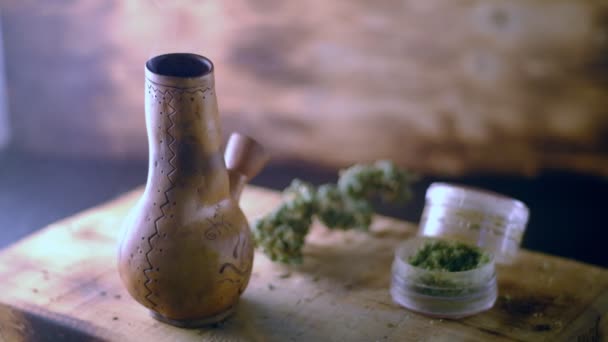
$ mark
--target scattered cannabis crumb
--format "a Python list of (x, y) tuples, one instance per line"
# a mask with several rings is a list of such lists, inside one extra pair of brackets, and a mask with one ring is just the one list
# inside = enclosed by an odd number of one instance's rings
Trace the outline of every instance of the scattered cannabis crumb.
[(513, 298), (512, 297), (510, 294), (504, 294), (506, 295), (501, 295), (500, 297), (503, 301), (508, 302), (512, 301)]
[(291, 277), (291, 273), (290, 272), (286, 272), (281, 274), (280, 273), (279, 278), (284, 279)]
[(392, 323), (387, 323), (387, 327), (390, 328), (394, 328), (396, 325)]
[(275, 287), (273, 284), (269, 283), (268, 285), (268, 289), (272, 291), (273, 289), (274, 291)]
[(302, 263), (302, 246), (315, 216), (329, 229), (355, 229), (368, 230), (374, 213), (370, 200), (377, 196), (387, 202), (404, 203), (412, 198), (411, 184), (417, 179), (414, 175), (398, 168), (391, 161), (379, 161), (373, 164), (353, 166), (341, 172), (337, 184), (325, 184), (316, 188), (312, 184), (296, 179), (284, 191), (284, 200), (282, 204), (266, 216), (256, 222), (253, 227), (254, 242), (271, 260), (286, 263)]
[(458, 272), (465, 271), (477, 268), (484, 264), (488, 263), (490, 259), (489, 255), (478, 248), (473, 246), (458, 242), (438, 240), (426, 243), (413, 255), (407, 260), (411, 265), (425, 269), (430, 270), (453, 272)]

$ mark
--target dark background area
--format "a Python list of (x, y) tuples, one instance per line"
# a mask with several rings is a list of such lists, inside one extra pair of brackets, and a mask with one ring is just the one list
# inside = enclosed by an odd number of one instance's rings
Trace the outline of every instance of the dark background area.
[[(534, 178), (511, 177), (496, 175), (473, 175), (449, 178), (424, 177), (415, 185), (415, 199), (407, 206), (395, 207), (380, 205), (378, 211), (386, 215), (417, 222), (424, 206), (424, 194), (429, 184), (435, 181), (447, 181), (485, 188), (522, 200), (530, 208), (531, 216), (523, 243), (525, 248), (574, 259), (606, 267), (608, 263), (605, 252), (608, 234), (605, 223), (606, 197), (608, 193), (608, 182), (605, 178), (565, 172), (545, 172)], [(0, 247), (4, 247), (24, 236), (55, 221), (111, 199), (140, 185), (145, 184), (148, 164), (144, 161), (115, 161), (41, 157), (11, 148), (0, 153), (0, 228)], [(337, 180), (336, 171), (308, 164), (282, 162), (269, 165), (253, 180), (253, 184), (280, 190), (287, 186), (296, 177), (317, 184)]]

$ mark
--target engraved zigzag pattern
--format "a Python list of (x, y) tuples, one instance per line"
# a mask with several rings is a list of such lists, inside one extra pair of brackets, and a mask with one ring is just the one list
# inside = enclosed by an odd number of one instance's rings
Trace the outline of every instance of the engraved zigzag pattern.
[(147, 291), (145, 297), (154, 307), (158, 305), (150, 298), (153, 294), (153, 290), (149, 286), (152, 280), (148, 273), (153, 272), (154, 268), (150, 259), (150, 255), (154, 248), (151, 241), (153, 238), (160, 235), (158, 224), (160, 220), (164, 219), (166, 217), (165, 208), (170, 202), (168, 194), (171, 191), (175, 188), (175, 183), (172, 178), (172, 176), (176, 171), (176, 166), (174, 163), (176, 156), (174, 149), (174, 144), (176, 140), (172, 133), (172, 129), (176, 125), (173, 118), (176, 112), (175, 108), (171, 105), (173, 98), (169, 90), (163, 91), (153, 88), (154, 91), (170, 97), (166, 103), (171, 110), (167, 114), (167, 119), (169, 122), (166, 132), (168, 139), (168, 149), (171, 154), (168, 162), (172, 169), (167, 174), (170, 185), (164, 192), (165, 201), (160, 205), (161, 215), (154, 220), (154, 225), (155, 231), (147, 238), (149, 249), (145, 255), (148, 266), (143, 272), (146, 279), (144, 286)]
[[(203, 94), (211, 88), (199, 89), (191, 91), (176, 89), (162, 91), (148, 84), (148, 89), (169, 97), (168, 101), (165, 100), (170, 110), (167, 114), (167, 118), (169, 122), (166, 132), (168, 139), (167, 143), (169, 151), (171, 155), (168, 160), (168, 164), (171, 166), (171, 170), (166, 174), (170, 184), (164, 192), (165, 201), (160, 206), (161, 215), (154, 220), (154, 226), (155, 230), (147, 239), (149, 248), (145, 255), (146, 262), (148, 267), (143, 270), (144, 276), (146, 279), (144, 283), (144, 287), (147, 291), (145, 297), (155, 308), (158, 304), (150, 298), (153, 294), (150, 284), (153, 280), (147, 273), (153, 272), (154, 268), (150, 259), (150, 255), (154, 249), (151, 239), (160, 235), (158, 223), (167, 216), (164, 209), (171, 203), (168, 195), (176, 186), (173, 176), (177, 169), (177, 165), (175, 165), (175, 160), (178, 154), (174, 151), (176, 140), (172, 132), (175, 125), (174, 117), (176, 113), (176, 109), (171, 105), (175, 96), (171, 94), (180, 92), (194, 95), (197, 91)], [(149, 80), (151, 83), (155, 83)]]

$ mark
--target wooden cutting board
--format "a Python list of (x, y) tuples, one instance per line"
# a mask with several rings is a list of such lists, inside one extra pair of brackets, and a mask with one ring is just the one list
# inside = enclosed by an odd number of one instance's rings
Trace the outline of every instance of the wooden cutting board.
[[(393, 303), (388, 292), (391, 262), (396, 244), (417, 231), (413, 224), (377, 216), (370, 233), (330, 231), (319, 225), (314, 227), (305, 250), (305, 263), (299, 266), (286, 266), (273, 263), (260, 253), (256, 254), (252, 278), (234, 317), (219, 326), (192, 330), (180, 329), (157, 322), (149, 316), (147, 310), (130, 298), (120, 281), (116, 268), (115, 250), (122, 219), (143, 191), (138, 189), (111, 202), (53, 224), (0, 252), (0, 321), (0, 341), (33, 340), (30, 336), (42, 336), (32, 317), (42, 317), (69, 331), (80, 330), (87, 339), (126, 341), (445, 341), (557, 341), (561, 340), (598, 341), (608, 336), (608, 270), (524, 250), (513, 265), (499, 268), (499, 299), (491, 311), (461, 320), (437, 320), (413, 313)], [(269, 211), (279, 203), (280, 195), (275, 192), (249, 186), (243, 194), (242, 207), (251, 221)]]

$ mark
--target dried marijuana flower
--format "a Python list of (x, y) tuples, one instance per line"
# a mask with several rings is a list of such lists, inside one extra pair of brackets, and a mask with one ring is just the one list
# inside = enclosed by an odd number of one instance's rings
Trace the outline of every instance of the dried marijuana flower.
[(254, 239), (258, 247), (273, 260), (285, 263), (302, 263), (302, 250), (307, 234), (315, 216), (326, 226), (331, 229), (357, 229), (368, 230), (374, 213), (370, 201), (375, 195), (387, 202), (400, 203), (408, 201), (412, 197), (411, 184), (417, 179), (413, 175), (398, 168), (390, 161), (379, 161), (370, 165), (356, 165), (342, 171), (337, 184), (324, 184), (316, 189), (313, 185), (296, 179), (284, 191), (284, 202), (266, 216), (256, 222), (253, 228)]

